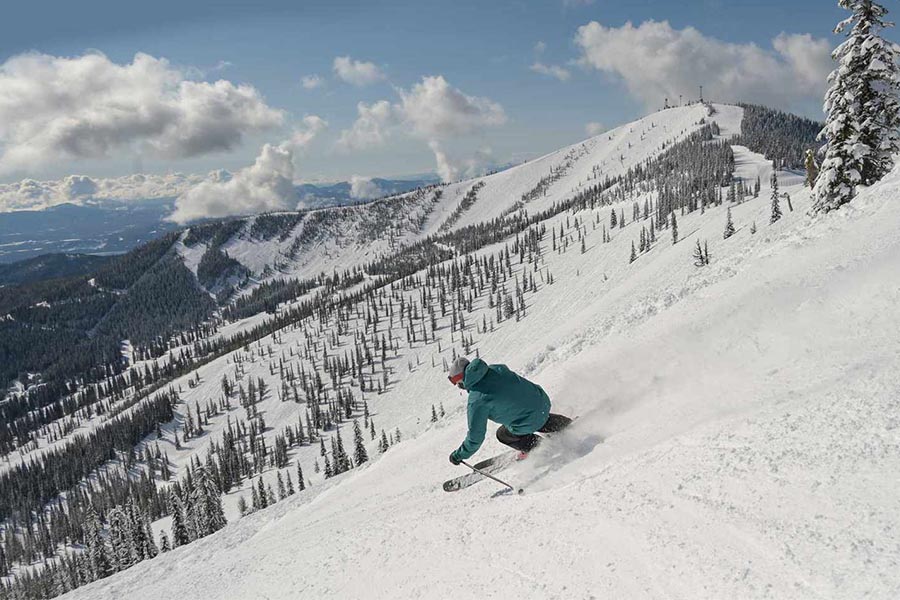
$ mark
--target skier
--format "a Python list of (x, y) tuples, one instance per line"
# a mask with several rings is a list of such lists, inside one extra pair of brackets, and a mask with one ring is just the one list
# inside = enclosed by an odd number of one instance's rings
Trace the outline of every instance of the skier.
[(453, 362), (448, 379), (454, 385), (468, 391), (468, 434), (460, 447), (451, 453), (449, 459), (452, 464), (458, 465), (477, 451), (484, 440), (488, 418), (501, 425), (496, 431), (497, 438), (500, 442), (520, 451), (523, 459), (542, 439), (535, 432), (547, 433), (561, 431), (572, 422), (568, 417), (550, 413), (551, 403), (549, 397), (541, 387), (514, 373), (505, 364), (489, 365), (479, 358), (470, 362), (464, 357), (459, 357)]

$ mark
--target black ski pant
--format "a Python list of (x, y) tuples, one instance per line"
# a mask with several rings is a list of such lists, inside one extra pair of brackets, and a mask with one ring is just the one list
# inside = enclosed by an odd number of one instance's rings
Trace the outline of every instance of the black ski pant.
[[(505, 425), (501, 425), (497, 430), (496, 434), (498, 441), (506, 445), (523, 452), (529, 452), (539, 443), (541, 438), (534, 433), (519, 436), (510, 432)], [(565, 416), (551, 413), (543, 426), (537, 431), (541, 433), (549, 433), (561, 431), (571, 424), (572, 420)]]

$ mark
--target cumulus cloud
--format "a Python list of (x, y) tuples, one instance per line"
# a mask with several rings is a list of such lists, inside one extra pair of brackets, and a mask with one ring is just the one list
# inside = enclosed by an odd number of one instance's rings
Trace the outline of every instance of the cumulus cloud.
[(222, 80), (211, 82), (189, 80), (187, 73), (172, 66), (166, 60), (139, 53), (130, 63), (117, 64), (98, 52), (70, 58), (30, 53), (12, 57), (0, 66), (0, 173), (9, 173), (61, 159), (105, 158), (115, 151), (134, 149), (164, 158), (183, 158), (232, 149), (241, 143), (243, 136), (281, 125), (284, 113), (268, 106), (255, 88)]
[(564, 82), (570, 78), (571, 74), (568, 70), (563, 67), (556, 65), (551, 65), (545, 64), (539, 61), (535, 61), (530, 67), (531, 71), (544, 75), (553, 77)]
[(278, 210), (292, 210), (297, 207), (298, 199), (293, 182), (294, 172), (294, 151), (307, 145), (327, 127), (327, 122), (315, 115), (304, 116), (301, 127), (296, 128), (291, 138), (277, 145), (265, 144), (253, 165), (240, 170), (233, 174), (221, 171), (214, 171), (202, 182), (182, 193), (176, 200), (175, 211), (167, 219), (182, 224), (199, 218), (245, 215)]
[[(176, 197), (204, 179), (202, 175), (187, 175), (179, 173), (161, 175), (137, 174), (114, 178), (94, 178), (81, 175), (70, 175), (59, 180), (41, 181), (26, 179), (18, 182), (0, 185), (0, 212), (19, 210), (38, 210), (66, 202), (78, 204), (90, 199), (135, 200)], [(227, 171), (219, 171), (216, 176), (223, 179), (231, 176)]]
[(468, 133), (486, 127), (501, 125), (506, 122), (506, 115), (501, 105), (487, 98), (470, 96), (453, 87), (441, 76), (426, 76), (409, 91), (399, 90), (401, 102), (397, 108), (405, 122), (409, 124), (414, 133), (427, 138), (454, 136)]
[(649, 106), (661, 106), (666, 96), (671, 100), (681, 94), (687, 97), (697, 97), (700, 84), (704, 86), (704, 95), (715, 100), (759, 102), (784, 107), (822, 98), (826, 77), (833, 67), (827, 40), (815, 39), (808, 35), (782, 34), (775, 38), (771, 50), (752, 44), (735, 44), (708, 37), (692, 27), (676, 30), (667, 21), (659, 22), (650, 20), (636, 26), (629, 22), (617, 28), (592, 22), (577, 29), (575, 42), (581, 51), (580, 61), (583, 65), (621, 78), (631, 94)]
[(356, 86), (366, 86), (381, 81), (385, 79), (385, 75), (378, 66), (371, 62), (353, 60), (350, 56), (335, 57), (333, 64), (333, 69), (337, 77), (346, 82)]
[(500, 125), (506, 122), (506, 116), (502, 106), (486, 98), (470, 96), (453, 87), (441, 76), (426, 76), (409, 90), (397, 89), (401, 100), (393, 104), (386, 100), (379, 101), (373, 104), (359, 103), (357, 107), (358, 115), (353, 125), (342, 132), (337, 145), (344, 149), (360, 149), (382, 145), (398, 129), (410, 135), (426, 140), (442, 139), (466, 134), (488, 127)]
[(390, 129), (398, 120), (394, 107), (386, 99), (369, 105), (360, 101), (357, 106), (358, 117), (350, 128), (342, 131), (337, 143), (340, 148), (347, 150), (358, 150), (381, 145), (386, 141), (390, 134)]
[(252, 214), (262, 212), (294, 208), (296, 201), (293, 183), (293, 156), (289, 147), (266, 144), (253, 165), (239, 171), (227, 180), (208, 179), (192, 188), (177, 198), (175, 211), (167, 219), (181, 224), (200, 218)]
[(598, 122), (588, 122), (585, 126), (585, 130), (588, 135), (593, 137), (602, 133), (606, 131), (607, 129), (602, 123)]
[(308, 115), (303, 118), (300, 126), (294, 128), (289, 144), (297, 148), (301, 148), (306, 146), (310, 143), (323, 131), (328, 127), (328, 122), (316, 115)]
[(429, 146), (435, 156), (436, 166), (436, 171), (443, 182), (452, 182), (462, 179), (476, 177), (485, 173), (493, 166), (493, 158), (490, 148), (482, 148), (475, 152), (473, 156), (462, 160), (454, 160), (443, 150), (439, 142), (431, 139)]
[(301, 84), (304, 88), (308, 90), (315, 89), (322, 86), (324, 82), (323, 78), (316, 74), (301, 77)]
[(350, 193), (351, 198), (362, 200), (376, 198), (385, 194), (378, 185), (370, 178), (357, 175), (353, 175), (350, 179), (351, 188)]
[[(834, 67), (831, 57), (831, 44), (825, 38), (815, 39), (809, 34), (788, 34), (783, 32), (773, 39), (773, 48), (785, 61), (790, 67), (792, 72), (798, 79), (798, 85), (804, 85), (816, 89), (822, 90), (824, 80)], [(816, 94), (816, 99), (820, 98), (822, 94)]]
[(63, 179), (62, 188), (64, 194), (69, 198), (90, 197), (94, 195), (98, 189), (97, 183), (91, 177), (76, 175), (71, 175)]

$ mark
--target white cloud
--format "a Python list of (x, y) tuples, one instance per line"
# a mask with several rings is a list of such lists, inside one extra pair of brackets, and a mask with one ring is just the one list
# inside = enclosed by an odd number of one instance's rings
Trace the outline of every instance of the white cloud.
[(530, 65), (530, 70), (540, 74), (550, 76), (564, 82), (570, 78), (571, 74), (567, 69), (557, 65), (548, 65), (538, 61)]
[(426, 76), (409, 90), (397, 89), (401, 101), (392, 104), (385, 99), (370, 105), (360, 102), (358, 106), (358, 117), (352, 127), (343, 131), (338, 141), (338, 147), (345, 149), (359, 149), (382, 145), (398, 130), (408, 135), (427, 141), (435, 157), (438, 173), (444, 181), (454, 181), (463, 176), (469, 177), (483, 172), (490, 163), (489, 151), (480, 150), (472, 158), (462, 161), (453, 160), (442, 150), (439, 141), (456, 137), (506, 123), (506, 115), (501, 105), (487, 98), (470, 96), (453, 87), (441, 76)]
[(327, 121), (315, 115), (307, 115), (302, 120), (302, 125), (294, 128), (291, 138), (289, 143), (294, 147), (301, 148), (306, 146), (323, 131), (328, 127)]
[(62, 180), (62, 191), (68, 198), (91, 197), (98, 191), (98, 185), (94, 180), (86, 176), (74, 175), (70, 175)]
[(538, 41), (534, 47), (534, 52), (536, 56), (541, 56), (545, 51), (547, 47), (546, 43), (542, 41)]
[(728, 43), (705, 35), (691, 27), (680, 30), (673, 29), (668, 22), (647, 21), (636, 27), (630, 22), (618, 28), (606, 27), (594, 21), (579, 28), (574, 39), (582, 54), (580, 61), (584, 66), (621, 77), (631, 94), (649, 106), (662, 106), (665, 97), (673, 100), (680, 94), (692, 98), (697, 97), (700, 85), (704, 85), (704, 96), (715, 100), (759, 102), (784, 107), (822, 97), (827, 75), (832, 68), (829, 45), (826, 40), (817, 40), (808, 35), (781, 34), (773, 40), (773, 50), (768, 50), (753, 44)]
[(301, 77), (301, 84), (304, 88), (308, 90), (315, 89), (322, 86), (324, 82), (323, 78), (316, 74)]
[(240, 170), (233, 174), (222, 171), (214, 171), (202, 182), (182, 193), (176, 200), (175, 212), (167, 218), (179, 224), (205, 217), (219, 217), (254, 214), (268, 211), (297, 209), (298, 199), (293, 182), (294, 172), (294, 151), (307, 145), (327, 127), (327, 122), (315, 115), (304, 116), (302, 127), (295, 129), (291, 138), (277, 145), (265, 144), (253, 165)]
[[(95, 178), (79, 175), (70, 175), (60, 180), (48, 181), (37, 181), (30, 179), (8, 184), (0, 184), (0, 212), (19, 210), (39, 210), (65, 202), (69, 202), (78, 204), (88, 199), (136, 200), (175, 197), (204, 180), (203, 175), (186, 175), (179, 173), (163, 175), (151, 175), (137, 174), (114, 178)], [(228, 171), (220, 171), (219, 178), (231, 177)]]
[[(816, 39), (809, 34), (788, 34), (783, 32), (773, 39), (773, 47), (784, 59), (791, 68), (791, 70), (799, 80), (799, 84), (822, 90), (823, 86), (823, 81), (834, 67), (831, 57), (831, 45), (828, 40), (822, 38)], [(816, 99), (821, 98), (822, 94), (817, 94)]]
[(252, 166), (242, 169), (226, 180), (211, 178), (196, 185), (177, 198), (175, 211), (167, 218), (177, 223), (184, 223), (204, 217), (220, 217), (251, 214), (269, 211), (293, 209), (296, 205), (296, 195), (293, 183), (293, 156), (290, 147), (266, 144)]
[(434, 154), (436, 162), (436, 171), (443, 182), (451, 182), (458, 179), (458, 167), (451, 162), (447, 155), (443, 151), (437, 141), (433, 140), (428, 144)]
[(602, 123), (598, 122), (590, 122), (585, 125), (585, 130), (588, 135), (593, 137), (602, 133), (606, 131), (607, 129)]
[(213, 82), (191, 81), (186, 72), (173, 67), (165, 60), (140, 53), (128, 64), (116, 64), (98, 52), (75, 57), (59, 57), (35, 53), (13, 56), (0, 66), (0, 173), (9, 173), (59, 160), (106, 157), (115, 152), (131, 149), (165, 158), (183, 158), (232, 149), (241, 143), (245, 135), (278, 126), (282, 123), (284, 113), (268, 106), (255, 88), (222, 80)]
[(384, 195), (384, 193), (377, 184), (373, 182), (371, 178), (357, 175), (353, 175), (350, 179), (351, 188), (350, 193), (351, 198), (358, 199), (370, 199), (379, 197)]
[(454, 160), (445, 152), (437, 140), (430, 140), (429, 146), (435, 156), (436, 166), (436, 171), (444, 182), (451, 182), (483, 175), (494, 165), (490, 148), (481, 148), (472, 156), (463, 160)]
[(502, 106), (486, 98), (470, 96), (453, 87), (441, 76), (426, 76), (409, 90), (397, 89), (401, 101), (392, 104), (385, 99), (370, 105), (360, 102), (357, 107), (358, 116), (351, 128), (342, 131), (337, 144), (342, 149), (361, 149), (383, 145), (396, 130), (426, 140), (451, 138), (505, 123), (506, 116)]
[(372, 84), (385, 79), (385, 75), (378, 66), (371, 62), (359, 61), (354, 60), (347, 56), (334, 58), (333, 68), (336, 75), (342, 80), (353, 85), (362, 86)]
[(594, 4), (595, 0), (562, 0), (563, 6), (567, 8), (573, 8), (589, 6)]
[(357, 107), (358, 117), (350, 129), (342, 131), (337, 143), (340, 148), (347, 150), (357, 150), (382, 145), (390, 134), (390, 129), (397, 121), (395, 110), (388, 101), (382, 100), (369, 105), (359, 101)]
[(501, 125), (506, 122), (506, 116), (502, 106), (487, 98), (470, 96), (453, 87), (441, 76), (426, 76), (409, 91), (399, 90), (401, 102), (396, 108), (403, 120), (414, 134), (428, 139), (461, 135), (487, 127)]

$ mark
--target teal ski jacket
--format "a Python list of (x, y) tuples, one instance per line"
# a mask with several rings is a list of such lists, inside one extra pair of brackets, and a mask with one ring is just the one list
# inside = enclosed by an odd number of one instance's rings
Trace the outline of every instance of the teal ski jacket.
[(454, 453), (457, 459), (464, 460), (472, 456), (480, 447), (484, 441), (488, 419), (504, 426), (515, 435), (525, 435), (533, 433), (542, 427), (549, 417), (551, 403), (547, 394), (541, 387), (514, 373), (505, 364), (489, 365), (477, 357), (466, 367), (463, 382), (468, 394), (468, 433), (466, 439)]

